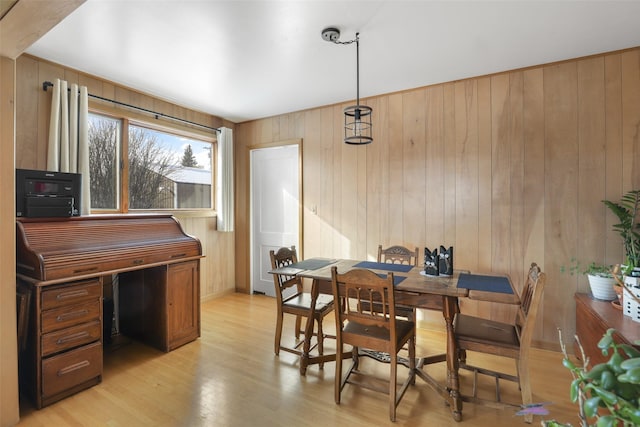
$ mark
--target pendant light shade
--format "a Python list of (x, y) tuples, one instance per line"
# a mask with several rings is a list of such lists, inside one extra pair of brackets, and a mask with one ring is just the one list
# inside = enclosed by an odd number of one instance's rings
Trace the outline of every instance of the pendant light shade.
[(348, 144), (358, 145), (361, 144), (370, 144), (373, 140), (371, 135), (372, 129), (372, 124), (371, 120), (372, 114), (372, 108), (359, 104), (344, 108), (344, 142)]
[(339, 41), (340, 33), (338, 29), (334, 28), (327, 28), (322, 31), (322, 36), (324, 40), (337, 44), (347, 44), (356, 43), (356, 104), (345, 108), (344, 111), (344, 142), (353, 145), (364, 145), (373, 142), (372, 133), (372, 108), (364, 105), (360, 105), (359, 92), (359, 33), (356, 33), (356, 39), (344, 42)]

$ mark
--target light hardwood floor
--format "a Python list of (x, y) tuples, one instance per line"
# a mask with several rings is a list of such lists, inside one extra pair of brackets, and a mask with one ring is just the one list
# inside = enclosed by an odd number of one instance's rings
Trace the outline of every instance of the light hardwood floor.
[[(41, 410), (36, 410), (26, 401), (21, 402), (21, 426), (282, 426), (348, 425), (355, 426), (387, 425), (488, 426), (526, 425), (515, 409), (500, 410), (464, 403), (462, 422), (453, 422), (448, 408), (436, 392), (420, 379), (407, 392), (399, 406), (395, 425), (388, 420), (388, 396), (346, 385), (341, 406), (334, 403), (333, 393), (334, 363), (327, 363), (322, 371), (317, 365), (309, 367), (306, 377), (300, 377), (296, 356), (284, 352), (278, 357), (273, 354), (273, 335), (275, 323), (275, 300), (268, 297), (233, 294), (202, 304), (202, 337), (198, 340), (167, 354), (133, 341), (105, 355), (103, 383)], [(532, 368), (534, 398), (535, 402), (551, 402), (547, 407), (551, 413), (545, 417), (578, 424), (576, 407), (568, 400), (570, 374), (561, 364), (561, 353), (534, 349)], [(442, 353), (445, 345), (444, 332), (419, 329), (417, 350), (420, 355)], [(514, 383), (504, 382), (502, 399), (517, 403), (519, 394)], [(471, 352), (468, 360), (492, 366), (515, 366), (511, 360), (479, 359)], [(364, 358), (363, 367), (377, 370), (381, 376), (388, 375), (388, 365)], [(445, 377), (444, 363), (428, 367), (428, 372), (443, 382)], [(293, 340), (292, 321), (286, 318), (283, 339)], [(470, 392), (471, 376), (462, 371), (463, 391)], [(492, 382), (485, 378), (480, 394), (492, 395)], [(335, 330), (332, 316), (326, 319), (326, 329)], [(328, 352), (336, 347), (331, 339), (326, 346)], [(538, 425), (542, 417), (536, 416), (532, 425)], [(407, 372), (400, 368), (399, 377)]]

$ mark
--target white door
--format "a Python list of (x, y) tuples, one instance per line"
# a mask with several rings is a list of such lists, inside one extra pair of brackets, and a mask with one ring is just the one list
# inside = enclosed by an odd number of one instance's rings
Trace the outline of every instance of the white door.
[(300, 255), (299, 238), (299, 225), (301, 208), (299, 185), (299, 148), (297, 144), (251, 150), (250, 156), (251, 162), (251, 286), (253, 293), (258, 293), (275, 296), (273, 277), (268, 272), (271, 268), (269, 250), (277, 250), (281, 247), (295, 245)]

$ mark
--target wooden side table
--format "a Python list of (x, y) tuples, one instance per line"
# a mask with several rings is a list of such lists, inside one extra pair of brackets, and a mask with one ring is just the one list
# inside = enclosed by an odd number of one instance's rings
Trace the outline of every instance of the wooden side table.
[[(607, 330), (612, 327), (617, 331), (614, 335), (615, 342), (633, 345), (640, 350), (640, 346), (633, 343), (640, 340), (640, 323), (634, 321), (629, 317), (624, 315), (622, 311), (614, 308), (610, 301), (604, 301), (593, 299), (589, 294), (575, 293), (576, 307), (576, 333), (588, 358), (591, 366), (608, 361), (609, 357), (603, 355), (601, 351), (597, 348), (597, 344)], [(575, 355), (580, 359), (581, 353), (576, 342), (574, 342)]]

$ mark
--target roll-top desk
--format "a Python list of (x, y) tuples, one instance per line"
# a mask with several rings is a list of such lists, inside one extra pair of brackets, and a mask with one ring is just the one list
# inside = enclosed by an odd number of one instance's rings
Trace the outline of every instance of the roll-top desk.
[(202, 251), (199, 240), (186, 234), (172, 215), (96, 215), (58, 219), (18, 219), (16, 228), (17, 291), (28, 303), (23, 321), (25, 333), (19, 337), (19, 365), (21, 389), (32, 397), (38, 409), (101, 382), (103, 361), (103, 284), (111, 281), (112, 277), (118, 277), (120, 330), (125, 335), (138, 339), (166, 352), (197, 339), (200, 335), (200, 298), (199, 267)]

